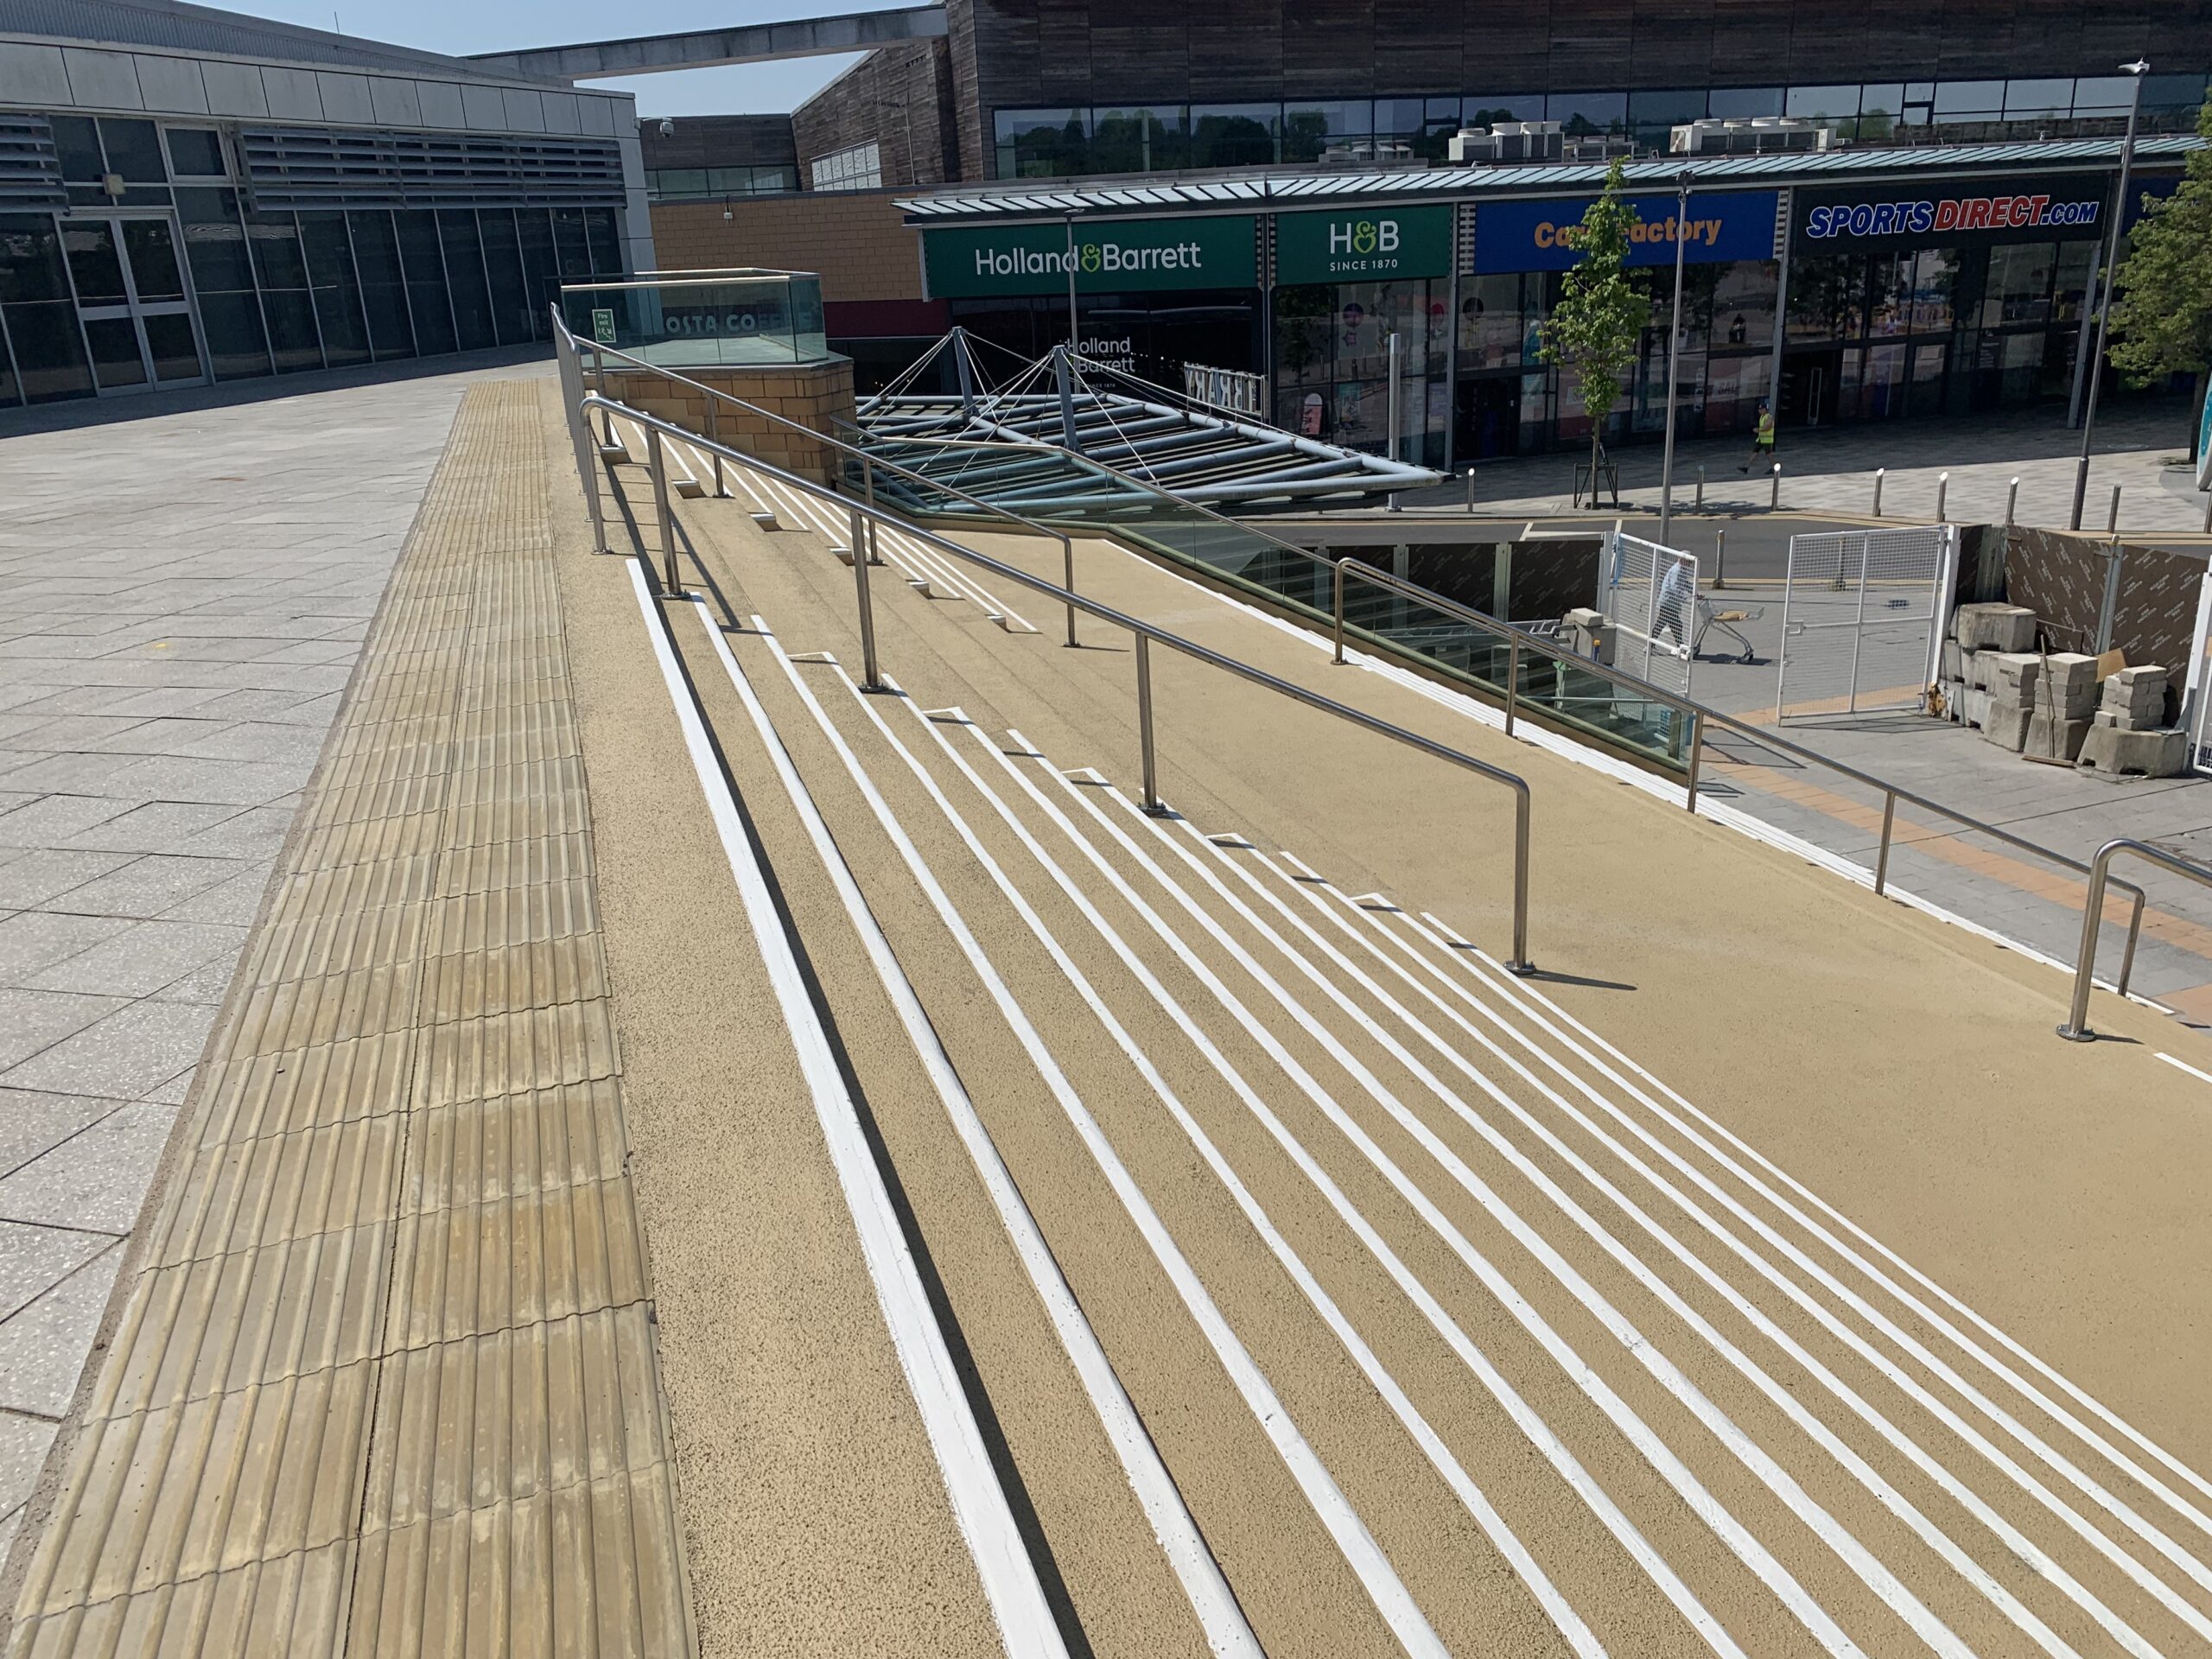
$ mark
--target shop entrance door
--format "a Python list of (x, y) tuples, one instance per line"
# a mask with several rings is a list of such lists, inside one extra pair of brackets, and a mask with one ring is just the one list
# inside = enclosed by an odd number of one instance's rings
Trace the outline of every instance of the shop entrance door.
[(1458, 402), (1459, 426), (1458, 453), (1463, 461), (1518, 454), (1521, 378), (1517, 375), (1461, 381)]
[(62, 219), (60, 229), (97, 387), (103, 396), (206, 383), (207, 376), (186, 291), (174, 221), (165, 213)]
[(1840, 354), (1834, 351), (1788, 353), (1784, 355), (1776, 414), (1779, 426), (1813, 427), (1827, 424), (1834, 421)]

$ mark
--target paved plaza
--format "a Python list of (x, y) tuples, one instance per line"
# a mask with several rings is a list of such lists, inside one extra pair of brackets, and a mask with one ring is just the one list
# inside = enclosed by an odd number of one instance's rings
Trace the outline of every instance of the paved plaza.
[(309, 382), (50, 416), (34, 410), (0, 432), (0, 1553), (76, 1389), (132, 1230), (362, 645), (467, 384), (493, 368), (402, 378)]
[[(1873, 510), (1874, 472), (1884, 469), (1883, 512), (1892, 518), (1934, 520), (1940, 475), (1949, 473), (1943, 512), (1953, 522), (2003, 522), (2013, 478), (2020, 480), (2017, 519), (2024, 524), (2064, 529), (2069, 520), (2080, 442), (2053, 408), (1998, 411), (1970, 421), (1871, 423), (1783, 432), (1777, 454), (1783, 467), (1779, 505), (1799, 512), (1866, 514)], [(2099, 416), (2083, 528), (2101, 532), (2108, 519), (2112, 486), (2122, 487), (2119, 526), (2124, 536), (2166, 541), (2202, 533), (2207, 501), (2187, 465), (2190, 411), (2183, 399), (2126, 399), (2112, 404)], [(1675, 505), (1678, 515), (1693, 511), (1700, 467), (1707, 506), (1722, 512), (1766, 508), (1772, 497), (1771, 482), (1750, 466), (1746, 442), (1732, 438), (1687, 440), (1677, 446)], [(1574, 466), (1582, 454), (1563, 450), (1541, 456), (1482, 462), (1475, 468), (1475, 497), (1482, 512), (1542, 516), (1569, 511)], [(1617, 449), (1623, 508), (1656, 511), (1663, 454), (1656, 441)], [(1433, 491), (1406, 495), (1408, 507), (1464, 503), (1467, 486), (1463, 478)]]

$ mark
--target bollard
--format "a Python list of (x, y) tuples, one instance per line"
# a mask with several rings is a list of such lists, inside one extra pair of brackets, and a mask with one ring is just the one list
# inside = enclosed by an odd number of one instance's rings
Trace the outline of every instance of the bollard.
[(2004, 524), (2008, 531), (2015, 523), (2018, 494), (2020, 482), (2019, 477), (2015, 476), (2010, 481), (2007, 506)]
[(1711, 586), (1714, 591), (1726, 590), (1725, 570), (1725, 527), (1716, 527), (1715, 563), (1715, 575)]
[(1467, 471), (1465, 483), (1465, 503), (1467, 512), (1471, 514), (1475, 512), (1476, 469), (1471, 463)]
[(1886, 469), (1878, 467), (1874, 474), (1872, 516), (1878, 519), (1882, 517), (1882, 496)]
[(2108, 535), (2116, 533), (2122, 486), (2119, 484), (2115, 484), (2111, 487), (2107, 528)]
[(2203, 524), (2203, 533), (2212, 536), (2212, 494), (2208, 494)]
[(1770, 510), (1778, 509), (1779, 485), (1783, 469), (1780, 462), (1776, 461), (1771, 468), (1771, 483), (1770, 505)]
[(1700, 464), (1697, 468), (1694, 510), (1702, 512), (1703, 499), (1706, 480), (1706, 467)]
[(1949, 473), (1944, 472), (1939, 475), (1935, 518), (1939, 524), (1946, 521), (1945, 507)]

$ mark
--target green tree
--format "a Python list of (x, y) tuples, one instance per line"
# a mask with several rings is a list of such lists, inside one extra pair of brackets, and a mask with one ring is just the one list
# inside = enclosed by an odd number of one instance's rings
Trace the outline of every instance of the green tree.
[[(2145, 213), (2132, 233), (2128, 255), (2120, 268), (2113, 305), (2111, 362), (2129, 382), (2138, 385), (2180, 372), (2196, 375), (2196, 401), (2200, 408), (2212, 381), (2212, 150), (2199, 149), (2190, 155), (2183, 180), (2174, 194), (2163, 200), (2146, 198)], [(2197, 117), (2197, 132), (2212, 139), (2212, 99), (2209, 99)]]
[(1621, 380), (1635, 365), (1642, 334), (1649, 321), (1649, 303), (1626, 273), (1634, 213), (1623, 199), (1624, 166), (1617, 158), (1609, 169), (1602, 194), (1590, 205), (1580, 224), (1564, 235), (1580, 256), (1563, 280), (1560, 300), (1541, 330), (1540, 360), (1571, 374), (1592, 423), (1592, 491), (1605, 420), (1621, 398)]

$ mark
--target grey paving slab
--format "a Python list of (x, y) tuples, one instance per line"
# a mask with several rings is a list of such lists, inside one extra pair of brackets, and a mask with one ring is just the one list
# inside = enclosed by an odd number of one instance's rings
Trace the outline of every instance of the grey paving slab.
[(241, 860), (167, 854), (147, 854), (48, 901), (43, 907), (83, 914), (148, 918), (161, 915), (238, 874)]
[(249, 926), (258, 914), (268, 881), (273, 859), (240, 861), (238, 874), (163, 912), (167, 919)]
[(32, 988), (102, 990), (99, 986), (40, 986), (34, 983), (46, 971), (88, 950), (131, 927), (130, 921), (118, 918), (33, 910), (17, 912), (0, 923), (0, 985), (29, 987)]
[(125, 1245), (119, 1240), (0, 1324), (0, 1408), (56, 1420), (67, 1410), (118, 1271)]
[(45, 848), (27, 850), (24, 855), (0, 868), (0, 904), (16, 908), (34, 908), (130, 862), (132, 855), (118, 853)]
[[(34, 1052), (31, 1057), (0, 1073), (0, 1084), (19, 1088), (137, 1099), (196, 1063), (216, 1012), (211, 1006), (147, 999), (122, 1003)], [(65, 996), (60, 993), (7, 992), (0, 996)], [(114, 999), (73, 997), (78, 1002), (111, 1001)]]
[[(8, 1072), (23, 1061), (66, 1039), (128, 1003), (126, 999), (11, 988), (0, 989), (0, 1083), (8, 1082)], [(32, 1086), (19, 1081), (15, 1086)]]
[(175, 1107), (162, 1103), (140, 1102), (120, 1108), (0, 1179), (0, 1219), (124, 1236), (133, 1227), (175, 1119)]
[[(150, 995), (213, 962), (234, 963), (245, 943), (247, 930), (240, 926), (160, 920), (126, 922), (111, 917), (99, 919), (117, 921), (119, 930), (73, 955), (52, 963), (24, 980), (30, 988), (139, 996)], [(0, 925), (0, 940), (5, 940), (4, 925)]]
[(113, 1243), (110, 1234), (26, 1223), (0, 1221), (0, 1320), (21, 1310)]
[(227, 855), (234, 849), (205, 845), (206, 836), (241, 815), (241, 810), (230, 804), (155, 801), (131, 807), (67, 838), (68, 849), (137, 854), (197, 850)]
[(0, 1412), (0, 1509), (12, 1521), (30, 1495), (58, 1427), (48, 1420), (11, 1412)]
[(0, 845), (31, 849), (54, 849), (73, 841), (77, 836), (130, 810), (130, 803), (110, 797), (59, 793), (36, 797), (0, 816)]
[(126, 1103), (111, 1098), (64, 1095), (0, 1087), (0, 1174), (15, 1170)]
[(164, 799), (257, 806), (300, 788), (312, 771), (312, 762), (264, 763), (238, 760), (214, 760), (170, 755), (143, 757), (90, 755), (56, 758), (125, 764), (103, 774), (92, 786), (93, 791), (137, 799)]

